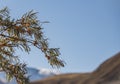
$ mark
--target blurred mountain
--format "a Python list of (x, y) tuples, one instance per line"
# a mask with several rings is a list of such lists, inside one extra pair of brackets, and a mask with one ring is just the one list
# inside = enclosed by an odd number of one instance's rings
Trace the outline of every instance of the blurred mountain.
[[(60, 74), (60, 73), (54, 70), (46, 69), (43, 68), (39, 69), (29, 67), (28, 69), (27, 67), (28, 74), (27, 72), (27, 76), (29, 76), (31, 82), (34, 81), (41, 80), (41, 79), (55, 75)], [(0, 72), (0, 84), (17, 84), (14, 78), (13, 80), (12, 81), (8, 82), (7, 82), (5, 73), (4, 72)]]
[(33, 82), (30, 83), (33, 84), (120, 84), (120, 52), (114, 56), (110, 58), (104, 62), (94, 71), (90, 73), (78, 73), (64, 74), (58, 75), (51, 77), (45, 78), (45, 79)]

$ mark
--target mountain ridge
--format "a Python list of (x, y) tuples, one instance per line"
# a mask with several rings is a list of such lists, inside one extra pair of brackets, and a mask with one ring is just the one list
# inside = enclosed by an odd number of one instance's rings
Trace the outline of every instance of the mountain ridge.
[(97, 69), (90, 73), (83, 73), (67, 74), (63, 74), (47, 78), (44, 79), (39, 81), (33, 82), (30, 83), (33, 84), (120, 84), (120, 52), (118, 53), (105, 61), (100, 65)]

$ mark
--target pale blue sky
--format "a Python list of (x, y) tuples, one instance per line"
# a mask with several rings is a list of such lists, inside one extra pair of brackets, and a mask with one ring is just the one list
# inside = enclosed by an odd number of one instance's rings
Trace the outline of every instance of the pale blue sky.
[[(43, 25), (45, 34), (49, 39), (50, 46), (55, 47), (59, 47), (62, 55), (61, 56), (66, 62), (67, 63), (65, 67), (66, 68), (61, 68), (60, 71), (64, 73), (68, 72), (86, 72), (94, 70), (97, 66), (110, 57), (119, 52), (120, 52), (120, 0), (0, 0), (0, 8), (7, 6), (9, 7), (12, 17), (17, 18), (21, 17), (20, 16), (28, 11), (33, 9), (37, 12), (39, 12), (38, 17), (41, 21), (50, 21), (49, 25), (48, 23)], [(18, 55), (22, 55), (21, 57), (28, 65), (29, 66), (41, 68), (42, 67), (47, 68), (51, 68), (50, 66), (39, 50), (33, 48), (33, 49), (29, 55), (24, 53), (20, 51), (19, 50)]]

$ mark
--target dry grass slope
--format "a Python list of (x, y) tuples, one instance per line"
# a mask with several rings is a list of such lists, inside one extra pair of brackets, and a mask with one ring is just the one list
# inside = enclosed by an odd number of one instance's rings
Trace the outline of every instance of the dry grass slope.
[(82, 73), (66, 74), (58, 75), (48, 78), (47, 78), (43, 80), (33, 82), (30, 84), (120, 84), (120, 51), (119, 53), (112, 57), (107, 60), (100, 65), (96, 70), (91, 73)]

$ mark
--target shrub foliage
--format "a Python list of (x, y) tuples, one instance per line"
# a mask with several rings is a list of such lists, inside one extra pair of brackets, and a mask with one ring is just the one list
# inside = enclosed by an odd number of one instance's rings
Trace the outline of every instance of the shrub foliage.
[(42, 31), (43, 29), (42, 27), (41, 29), (41, 24), (44, 24), (40, 22), (37, 18), (36, 13), (32, 11), (30, 11), (24, 14), (21, 18), (16, 20), (17, 19), (12, 19), (10, 16), (8, 8), (7, 7), (1, 10), (0, 11), (0, 70), (5, 72), (7, 75), (7, 79), (10, 80), (14, 77), (18, 83), (19, 84), (28, 84), (29, 82), (28, 78), (29, 79), (26, 75), (27, 71), (26, 70), (26, 64), (20, 62), (18, 56), (16, 56), (16, 54), (15, 50), (18, 49), (19, 49), (28, 53), (31, 51), (31, 46), (33, 46), (41, 50), (44, 54), (48, 61), (52, 67), (64, 67), (64, 63), (59, 57), (60, 55), (59, 48), (49, 48), (48, 44), (48, 40), (45, 37)]

